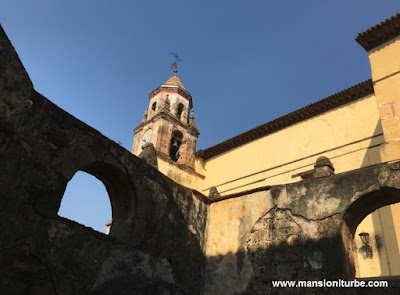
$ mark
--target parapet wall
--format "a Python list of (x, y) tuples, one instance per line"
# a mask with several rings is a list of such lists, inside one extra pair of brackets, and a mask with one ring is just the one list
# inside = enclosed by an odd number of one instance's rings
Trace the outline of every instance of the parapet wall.
[[(207, 263), (205, 294), (223, 294), (227, 288), (238, 294), (270, 294), (272, 287), (271, 282), (275, 280), (330, 280), (341, 279), (352, 280), (355, 276), (355, 254), (358, 250), (353, 242), (356, 228), (363, 218), (380, 207), (400, 201), (400, 163), (376, 165), (340, 174), (311, 179), (292, 184), (271, 187), (241, 195), (218, 199), (211, 203), (209, 213), (206, 251)], [(281, 289), (282, 295), (289, 290)], [(276, 294), (281, 294), (275, 289)], [(378, 292), (375, 288), (372, 292)]]

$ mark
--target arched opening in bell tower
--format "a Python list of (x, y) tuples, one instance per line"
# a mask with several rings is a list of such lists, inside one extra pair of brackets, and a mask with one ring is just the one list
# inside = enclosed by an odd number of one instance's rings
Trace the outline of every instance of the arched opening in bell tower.
[(175, 130), (172, 135), (171, 141), (170, 144), (170, 154), (171, 160), (175, 162), (178, 161), (179, 157), (180, 157), (179, 150), (182, 143), (183, 134), (179, 131), (177, 130)]
[(180, 102), (178, 106), (177, 107), (176, 112), (176, 116), (179, 120), (181, 117), (182, 113), (184, 109), (184, 105), (181, 103)]

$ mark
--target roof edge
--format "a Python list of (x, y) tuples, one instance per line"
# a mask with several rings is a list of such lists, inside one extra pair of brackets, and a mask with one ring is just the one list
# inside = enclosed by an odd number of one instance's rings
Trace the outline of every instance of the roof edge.
[(400, 12), (390, 18), (376, 25), (361, 33), (359, 33), (355, 39), (367, 52), (374, 48), (400, 35)]
[(220, 143), (198, 152), (197, 155), (207, 160), (233, 149), (270, 134), (315, 116), (366, 96), (374, 93), (373, 84), (372, 80), (370, 79), (337, 93), (283, 116), (277, 118)]

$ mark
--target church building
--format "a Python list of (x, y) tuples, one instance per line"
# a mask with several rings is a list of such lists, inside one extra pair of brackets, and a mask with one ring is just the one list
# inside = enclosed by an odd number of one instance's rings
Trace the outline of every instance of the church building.
[[(220, 198), (229, 198), (234, 195), (259, 188), (303, 181), (316, 177), (316, 167), (326, 166), (326, 177), (378, 164), (398, 161), (400, 157), (400, 14), (358, 35), (356, 41), (368, 52), (372, 73), (372, 78), (293, 112), (278, 118), (203, 150), (196, 151), (196, 142), (200, 133), (196, 125), (193, 104), (195, 100), (179, 79), (176, 68), (173, 76), (149, 94), (149, 107), (145, 111), (142, 121), (134, 130), (134, 141), (131, 153), (150, 161), (164, 174), (180, 184), (190, 188), (211, 199)], [(362, 236), (368, 234), (372, 252), (366, 256), (362, 253), (356, 254), (356, 272), (359, 277), (391, 276), (400, 275), (400, 203), (384, 207), (368, 215), (358, 226), (355, 241), (358, 249), (363, 246)], [(227, 243), (225, 250), (234, 252)], [(222, 211), (213, 214), (224, 214)], [(147, 155), (153, 154), (153, 158)]]
[[(0, 294), (7, 294), (194, 294), (214, 295), (239, 294), (400, 294), (400, 13), (391, 18), (359, 34), (355, 39), (368, 54), (372, 76), (367, 80), (203, 150), (196, 150), (196, 144), (202, 128), (195, 123), (196, 95), (184, 87), (176, 67), (173, 76), (150, 93), (148, 107), (134, 132), (134, 140), (131, 152), (57, 106), (37, 91), (7, 36), (0, 25), (0, 104), (1, 180), (0, 221), (3, 225), (0, 235)], [(58, 214), (68, 182), (80, 171), (93, 175), (104, 184), (110, 199), (112, 215), (108, 236)]]

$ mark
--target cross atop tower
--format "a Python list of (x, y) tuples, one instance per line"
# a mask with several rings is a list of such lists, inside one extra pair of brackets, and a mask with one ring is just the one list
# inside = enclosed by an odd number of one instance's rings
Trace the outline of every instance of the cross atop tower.
[(178, 54), (177, 52), (175, 52), (171, 53), (171, 54), (175, 60), (171, 65), (171, 69), (174, 68), (174, 73), (176, 76), (178, 71), (177, 68), (178, 65), (181, 61), (182, 63), (182, 60)]

